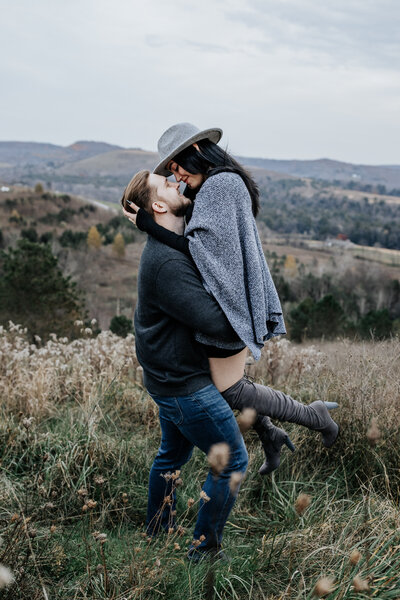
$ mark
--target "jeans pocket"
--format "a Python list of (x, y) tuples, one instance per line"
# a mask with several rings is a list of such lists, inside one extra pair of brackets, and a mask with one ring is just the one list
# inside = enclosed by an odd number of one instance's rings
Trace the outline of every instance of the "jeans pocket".
[(159, 407), (160, 413), (164, 418), (172, 422), (176, 425), (180, 425), (183, 423), (184, 417), (177, 398), (175, 397), (170, 397), (152, 396), (153, 399)]

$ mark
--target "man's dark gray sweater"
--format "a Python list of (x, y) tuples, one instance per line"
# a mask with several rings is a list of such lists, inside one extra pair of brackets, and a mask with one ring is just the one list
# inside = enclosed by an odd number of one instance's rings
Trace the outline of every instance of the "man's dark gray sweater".
[(239, 340), (218, 304), (204, 289), (198, 272), (192, 261), (180, 252), (165, 245), (149, 236), (141, 258), (138, 277), (138, 298), (135, 314), (136, 355), (144, 371), (144, 383), (150, 393), (163, 396), (184, 396), (196, 391), (212, 383), (209, 370), (208, 360), (203, 347), (196, 342), (193, 331), (198, 331), (208, 336), (230, 342)]

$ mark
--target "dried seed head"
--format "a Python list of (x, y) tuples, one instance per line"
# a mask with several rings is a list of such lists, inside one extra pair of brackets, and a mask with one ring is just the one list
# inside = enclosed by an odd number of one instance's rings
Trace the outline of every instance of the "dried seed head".
[(316, 597), (323, 597), (327, 595), (333, 591), (334, 587), (334, 581), (332, 578), (328, 577), (323, 577), (318, 580), (316, 584), (313, 592)]
[(356, 576), (355, 576), (352, 583), (353, 583), (354, 589), (357, 592), (368, 592), (370, 589), (369, 584), (367, 580), (363, 579), (358, 575)]
[(168, 535), (170, 535), (174, 533), (174, 528), (170, 527), (168, 530)]
[(106, 480), (105, 478), (101, 476), (98, 476), (94, 478), (94, 481), (96, 484), (101, 486), (102, 485), (106, 482)]
[(180, 470), (176, 470), (171, 476), (172, 480), (175, 480), (179, 478), (181, 472)]
[(298, 515), (302, 515), (309, 506), (311, 503), (311, 498), (308, 494), (300, 493), (295, 502), (295, 510)]
[(175, 542), (174, 545), (174, 550), (180, 550), (181, 548), (179, 544)]
[(58, 528), (54, 525), (53, 524), (50, 528), (50, 532), (51, 534), (55, 533), (55, 532), (57, 529)]
[(22, 421), (22, 425), (26, 428), (24, 429), (29, 430), (33, 424), (34, 419), (33, 415), (32, 417), (26, 418), (25, 417)]
[(178, 487), (182, 485), (183, 484), (183, 480), (180, 478), (179, 478), (175, 480), (175, 486)]
[(229, 461), (230, 451), (229, 444), (222, 442), (212, 445), (208, 454), (208, 461), (212, 470), (216, 474), (220, 473), (224, 470), (227, 465)]
[(351, 553), (350, 554), (349, 560), (350, 564), (355, 565), (360, 561), (362, 555), (361, 554), (358, 549), (353, 549)]
[(79, 488), (81, 489), (77, 490), (77, 494), (82, 497), (88, 495), (88, 492), (86, 488)]
[(89, 509), (95, 508), (97, 505), (97, 501), (96, 501), (89, 499), (86, 504)]
[(87, 503), (86, 505), (85, 503), (82, 507), (82, 512), (86, 512), (88, 509)]
[(168, 481), (172, 478), (172, 474), (169, 472), (165, 473), (162, 473), (161, 476), (162, 477), (167, 481)]
[(179, 525), (176, 530), (177, 534), (181, 537), (185, 534), (185, 529), (180, 525)]
[(230, 489), (231, 493), (233, 496), (237, 494), (240, 485), (244, 476), (242, 472), (233, 472), (230, 477), (229, 484)]
[(193, 498), (189, 498), (187, 502), (187, 504), (188, 508), (189, 508), (195, 504), (195, 500)]
[(4, 588), (12, 584), (14, 580), (14, 577), (11, 571), (5, 566), (0, 564), (0, 589)]
[(201, 542), (199, 539), (193, 539), (192, 544), (193, 547), (198, 548), (196, 547), (200, 546)]
[(255, 409), (251, 408), (245, 408), (240, 414), (237, 419), (240, 431), (243, 433), (252, 427), (257, 417), (257, 413)]
[(375, 446), (379, 440), (381, 436), (381, 433), (377, 423), (377, 420), (374, 416), (371, 420), (369, 428), (367, 431), (366, 436), (371, 446)]
[(203, 542), (206, 538), (206, 536), (202, 534), (199, 538), (200, 542)]
[(208, 496), (204, 490), (201, 490), (200, 494), (200, 498), (205, 502), (206, 502), (210, 501), (210, 497)]
[(157, 558), (155, 561), (155, 565), (157, 568), (161, 566), (161, 563), (159, 559)]
[(54, 503), (50, 502), (49, 502), (44, 505), (44, 506), (45, 509), (50, 510), (55, 509), (56, 507)]
[(11, 517), (10, 521), (12, 522), (10, 523), (13, 523), (19, 520), (20, 518), (20, 516), (16, 513), (14, 513)]
[(98, 535), (93, 534), (94, 538), (95, 536), (96, 541), (98, 541), (102, 544), (104, 544), (107, 540), (107, 534), (103, 533), (96, 532), (97, 534)]

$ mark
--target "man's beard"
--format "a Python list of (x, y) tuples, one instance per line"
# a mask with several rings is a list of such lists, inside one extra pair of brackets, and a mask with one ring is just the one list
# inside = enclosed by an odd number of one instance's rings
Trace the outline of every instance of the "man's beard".
[(189, 206), (189, 204), (181, 204), (181, 205), (174, 207), (170, 206), (170, 211), (173, 215), (177, 217), (181, 217), (185, 216), (187, 210)]

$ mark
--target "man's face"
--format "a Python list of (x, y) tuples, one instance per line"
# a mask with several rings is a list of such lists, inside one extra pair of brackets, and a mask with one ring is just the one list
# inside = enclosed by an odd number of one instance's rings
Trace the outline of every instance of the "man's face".
[(157, 196), (157, 200), (166, 204), (170, 212), (176, 216), (183, 216), (191, 202), (188, 198), (182, 195), (179, 190), (179, 183), (170, 181), (164, 176), (154, 174), (150, 174), (149, 179), (149, 186), (155, 191)]

